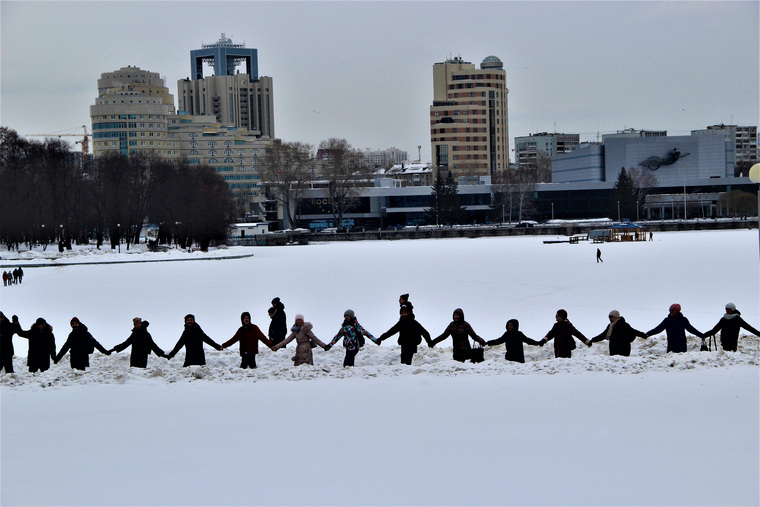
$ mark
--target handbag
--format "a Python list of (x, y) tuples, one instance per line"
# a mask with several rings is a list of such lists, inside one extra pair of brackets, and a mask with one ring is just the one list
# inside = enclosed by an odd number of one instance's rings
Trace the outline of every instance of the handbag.
[(470, 357), (472, 363), (479, 363), (484, 361), (484, 350), (482, 346), (478, 342), (474, 342), (474, 344), (471, 350)]

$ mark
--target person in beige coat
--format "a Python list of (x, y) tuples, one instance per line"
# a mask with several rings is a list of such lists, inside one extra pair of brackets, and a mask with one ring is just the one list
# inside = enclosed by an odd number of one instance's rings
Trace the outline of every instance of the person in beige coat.
[(295, 339), (297, 344), (294, 356), (292, 358), (295, 367), (304, 364), (313, 365), (312, 342), (317, 346), (324, 348), (327, 346), (313, 334), (312, 330), (313, 326), (308, 322), (304, 322), (304, 318), (302, 314), (296, 314), (295, 323), (291, 329), (291, 333), (282, 341), (276, 344), (273, 348), (275, 351), (285, 346)]

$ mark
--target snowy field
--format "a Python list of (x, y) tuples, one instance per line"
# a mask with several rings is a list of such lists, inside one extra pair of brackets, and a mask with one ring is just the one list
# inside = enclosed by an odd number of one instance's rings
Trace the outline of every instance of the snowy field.
[[(634, 341), (631, 357), (609, 357), (607, 342), (576, 348), (571, 359), (553, 359), (552, 346), (525, 347), (526, 365), (505, 362), (503, 345), (487, 349), (484, 364), (452, 362), (450, 338), (433, 349), (421, 348), (412, 366), (400, 365), (395, 336), (379, 347), (368, 343), (358, 356), (355, 369), (342, 369), (343, 347), (315, 351), (315, 366), (292, 367), (292, 346), (274, 353), (264, 347), (255, 370), (240, 370), (237, 346), (221, 352), (206, 348), (207, 367), (182, 368), (184, 351), (171, 361), (151, 356), (147, 370), (129, 369), (129, 351), (105, 357), (96, 351), (86, 372), (71, 371), (67, 357), (43, 374), (25, 371), (26, 339), (14, 337), (16, 374), (1, 375), (1, 505), (757, 505), (760, 501), (760, 338), (743, 334), (738, 353), (699, 352), (700, 339), (691, 337), (687, 354), (665, 354), (665, 335)], [(531, 237), (331, 243), (281, 247), (231, 248), (204, 253), (78, 252), (61, 256), (53, 249), (18, 254), (0, 249), (2, 270), (26, 264), (23, 284), (2, 288), (2, 312), (18, 316), (25, 330), (40, 316), (53, 325), (58, 348), (65, 342), (71, 316), (77, 316), (107, 349), (127, 339), (135, 315), (149, 321), (151, 335), (167, 352), (181, 335), (184, 314), (193, 313), (204, 331), (219, 343), (232, 337), (245, 310), (266, 333), (270, 299), (281, 297), (291, 325), (296, 313), (303, 313), (321, 339), (330, 339), (340, 326), (344, 309), (353, 308), (361, 324), (377, 336), (398, 321), (398, 295), (409, 292), (418, 319), (435, 337), (446, 328), (454, 308), (461, 307), (477, 334), (488, 340), (502, 335), (507, 319), (517, 318), (525, 335), (538, 340), (553, 326), (556, 309), (566, 308), (571, 322), (589, 338), (605, 330), (609, 311), (617, 308), (632, 326), (645, 332), (659, 324), (675, 301), (698, 330), (710, 330), (722, 316), (725, 303), (733, 302), (752, 326), (760, 326), (758, 231), (656, 233), (654, 242), (600, 245), (605, 263), (595, 263), (596, 244), (542, 244), (547, 237)], [(111, 264), (124, 260), (189, 260)]]

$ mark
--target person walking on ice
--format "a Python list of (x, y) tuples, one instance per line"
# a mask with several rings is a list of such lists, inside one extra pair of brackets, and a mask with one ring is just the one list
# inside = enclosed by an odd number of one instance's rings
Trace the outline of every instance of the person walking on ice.
[(603, 264), (602, 254), (600, 249), (598, 248), (597, 247), (596, 257), (596, 261), (597, 263), (602, 262)]

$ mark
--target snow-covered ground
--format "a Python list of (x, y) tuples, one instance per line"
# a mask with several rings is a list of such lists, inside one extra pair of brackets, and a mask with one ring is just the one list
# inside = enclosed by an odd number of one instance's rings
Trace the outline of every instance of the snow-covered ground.
[[(236, 347), (219, 353), (207, 348), (207, 367), (182, 368), (183, 351), (171, 361), (151, 356), (147, 370), (130, 369), (127, 352), (110, 356), (94, 353), (86, 373), (70, 370), (67, 357), (44, 374), (29, 374), (25, 369), (26, 339), (14, 337), (16, 374), (1, 376), (1, 503), (5, 505), (295, 504), (299, 505), (692, 504), (760, 504), (760, 369), (760, 338), (743, 335), (738, 353), (699, 352), (699, 339), (692, 338), (687, 354), (666, 354), (664, 335), (634, 342), (631, 358), (609, 357), (606, 342), (577, 348), (572, 359), (553, 359), (552, 347), (525, 347), (527, 364), (506, 363), (502, 346), (487, 349), (484, 364), (452, 362), (449, 339), (433, 349), (421, 348), (410, 368), (399, 364), (395, 338), (361, 350), (355, 369), (342, 369), (343, 349), (315, 350), (315, 366), (292, 367), (291, 349), (260, 352), (257, 370), (240, 370)], [(209, 252), (216, 260), (111, 264), (103, 261), (197, 258), (203, 253), (80, 253), (56, 261), (57, 251), (22, 253), (1, 251), (3, 271), (18, 263), (56, 266), (25, 269), (24, 284), (2, 288), (2, 312), (17, 315), (26, 329), (41, 315), (54, 326), (59, 348), (75, 314), (107, 349), (128, 338), (134, 315), (150, 321), (152, 337), (167, 351), (179, 338), (185, 313), (193, 313), (207, 334), (220, 343), (235, 334), (243, 310), (266, 332), (268, 301), (281, 296), (290, 322), (302, 312), (323, 341), (336, 333), (346, 307), (354, 309), (361, 324), (377, 336), (398, 320), (398, 294), (410, 292), (418, 320), (436, 337), (460, 306), (477, 333), (488, 340), (500, 336), (508, 319), (517, 317), (525, 334), (538, 340), (551, 328), (557, 308), (566, 308), (574, 325), (589, 337), (603, 331), (609, 311), (617, 308), (632, 326), (645, 332), (659, 324), (675, 301), (698, 330), (707, 331), (721, 318), (725, 302), (734, 302), (751, 325), (760, 326), (758, 232), (752, 231), (658, 233), (653, 242), (600, 245), (605, 263), (595, 263), (596, 244), (542, 244), (548, 237), (531, 237), (330, 243), (283, 247), (231, 248)], [(83, 259), (96, 265), (66, 265)]]

